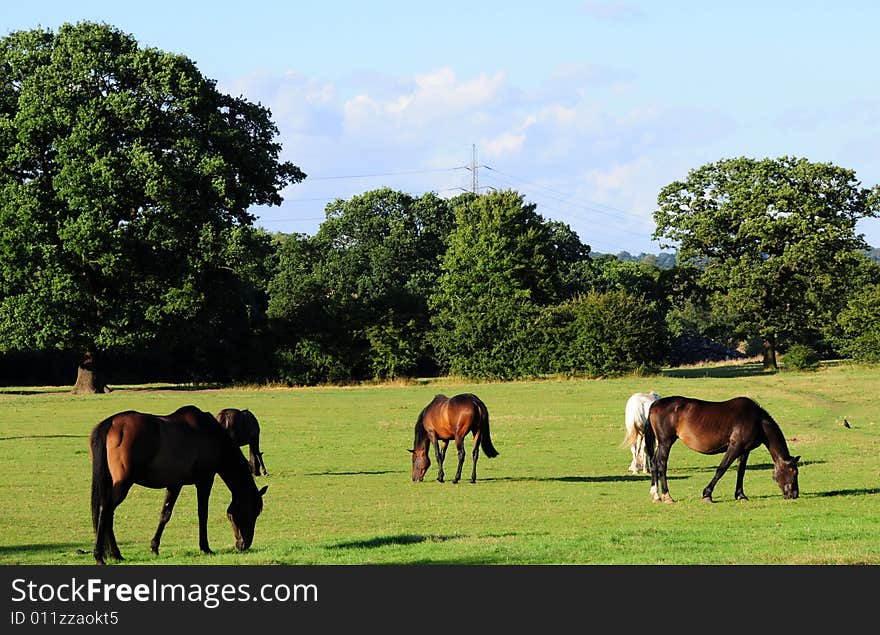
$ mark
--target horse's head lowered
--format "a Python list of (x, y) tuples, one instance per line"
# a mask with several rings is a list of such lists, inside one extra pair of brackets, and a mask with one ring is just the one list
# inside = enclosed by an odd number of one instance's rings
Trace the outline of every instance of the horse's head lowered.
[(795, 499), (799, 497), (798, 476), (798, 462), (801, 456), (796, 456), (785, 459), (781, 458), (774, 462), (773, 478), (781, 489), (785, 499)]
[(255, 523), (263, 508), (262, 498), (266, 491), (268, 486), (264, 486), (253, 495), (234, 497), (227, 510), (227, 516), (231, 523), (236, 541), (236, 548), (241, 551), (247, 550), (252, 543), (254, 537)]
[(412, 481), (423, 481), (425, 475), (431, 463), (429, 456), (427, 444), (421, 446), (417, 446), (413, 449), (409, 450), (412, 454)]

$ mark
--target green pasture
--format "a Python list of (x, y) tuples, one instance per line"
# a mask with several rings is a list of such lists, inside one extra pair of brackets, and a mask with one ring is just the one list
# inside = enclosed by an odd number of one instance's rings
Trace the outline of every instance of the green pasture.
[[(225, 513), (230, 493), (218, 478), (211, 497), (209, 531), (213, 557), (198, 552), (195, 488), (185, 487), (164, 535), (158, 559), (149, 550), (164, 492), (135, 486), (116, 514), (116, 535), (126, 564), (694, 564), (880, 564), (880, 413), (877, 406), (880, 367), (829, 366), (815, 372), (763, 374), (757, 366), (745, 365), (667, 370), (662, 376), (588, 380), (469, 383), (435, 380), (412, 384), (329, 388), (268, 388), (200, 390), (169, 386), (120, 387), (106, 395), (72, 396), (67, 388), (0, 388), (0, 564), (90, 564), (93, 538), (89, 507), (91, 469), (87, 441), (92, 426), (109, 415), (129, 408), (164, 415), (187, 403), (215, 413), (223, 407), (249, 408), (259, 417), (268, 476), (256, 480), (269, 485), (252, 550), (238, 554)], [(735, 466), (718, 482), (713, 505), (699, 499), (721, 456), (702, 456), (678, 442), (669, 456), (669, 485), (676, 504), (651, 503), (648, 476), (627, 473), (631, 452), (622, 446), (624, 403), (631, 393), (649, 390), (715, 400), (746, 394), (761, 403), (779, 423), (793, 453), (801, 456), (800, 499), (785, 501), (772, 478), (772, 460), (763, 446), (752, 453), (744, 484), (749, 501), (734, 501)], [(489, 408), (492, 438), (501, 455), (478, 460), (478, 483), (436, 483), (436, 464), (421, 484), (410, 480), (410, 454), (416, 416), (435, 394), (469, 392), (478, 394)], [(449, 479), (455, 473), (456, 455), (450, 448), (445, 466)], [(471, 473), (470, 440), (463, 475)]]

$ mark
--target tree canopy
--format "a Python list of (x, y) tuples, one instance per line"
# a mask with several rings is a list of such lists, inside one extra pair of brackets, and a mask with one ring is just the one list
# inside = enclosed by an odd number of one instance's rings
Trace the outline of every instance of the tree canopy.
[(657, 239), (669, 241), (662, 247), (677, 246), (679, 263), (696, 266), (700, 270), (699, 281), (716, 313), (730, 315), (741, 336), (758, 335), (764, 340), (764, 366), (776, 368), (776, 348), (781, 341), (799, 342), (819, 332), (846, 301), (848, 278), (860, 267), (867, 245), (855, 229), (858, 219), (878, 213), (878, 202), (869, 189), (861, 187), (853, 171), (827, 163), (814, 163), (802, 158), (784, 157), (776, 159), (735, 158), (708, 164), (691, 171), (685, 180), (673, 182), (660, 191), (655, 218)]
[(285, 353), (288, 380), (298, 382), (304, 379), (339, 381), (370, 374), (381, 379), (408, 374), (429, 358), (426, 334), (429, 324), (427, 303), (439, 273), (439, 265), (453, 221), (447, 202), (429, 192), (418, 198), (385, 188), (328, 203), (325, 220), (314, 237), (298, 236), (287, 239), (281, 246), (278, 271), (270, 286), (270, 316), (288, 324), (290, 352)]
[[(82, 351), (84, 370), (89, 371), (102, 350), (142, 346), (198, 314), (209, 298), (210, 283), (223, 271), (240, 273), (264, 255), (265, 240), (252, 226), (251, 205), (278, 205), (282, 188), (306, 177), (293, 163), (279, 161), (278, 131), (265, 107), (222, 93), (184, 56), (139, 46), (133, 37), (107, 25), (83, 22), (49, 30), (16, 31), (0, 41), (0, 350), (57, 348)], [(86, 371), (83, 389), (102, 389), (102, 381)]]

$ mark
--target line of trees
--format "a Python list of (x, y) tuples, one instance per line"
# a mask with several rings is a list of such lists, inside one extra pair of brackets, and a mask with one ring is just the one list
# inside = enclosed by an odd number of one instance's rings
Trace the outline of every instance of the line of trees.
[(655, 238), (677, 251), (677, 259), (598, 256), (567, 224), (546, 219), (515, 190), (445, 198), (380, 189), (331, 203), (315, 236), (270, 234), (254, 226), (251, 205), (280, 205), (280, 190), (307, 177), (299, 167), (281, 160), (276, 128), (266, 108), (222, 93), (185, 57), (138, 46), (132, 37), (104, 24), (82, 23), (58, 29), (15, 32), (0, 40), (0, 356), (12, 377), (24, 376), (8, 366), (78, 354), (77, 393), (106, 390), (102, 364), (111, 359), (127, 378), (213, 381), (275, 381), (304, 384), (445, 374), (500, 379), (559, 374), (596, 376), (653, 369), (672, 359), (682, 338), (702, 338), (733, 347), (759, 340), (766, 368), (776, 368), (778, 352), (800, 343), (825, 354), (880, 360), (880, 266), (855, 228), (859, 219), (879, 213), (879, 190), (862, 187), (851, 170), (798, 158), (724, 160), (698, 168), (659, 192)]

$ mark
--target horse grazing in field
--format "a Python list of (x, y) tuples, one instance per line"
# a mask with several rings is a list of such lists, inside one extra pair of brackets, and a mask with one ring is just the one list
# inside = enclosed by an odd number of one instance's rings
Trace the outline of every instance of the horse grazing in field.
[(457, 471), (453, 483), (459, 483), (465, 456), (464, 440), (468, 433), (472, 433), (474, 438), (473, 456), (473, 469), (470, 483), (476, 483), (476, 470), (480, 447), (488, 458), (492, 458), (499, 454), (491, 442), (488, 410), (483, 402), (473, 394), (467, 393), (448, 398), (444, 395), (437, 395), (421, 412), (415, 425), (415, 433), (412, 454), (412, 481), (422, 481), (430, 464), (429, 445), (433, 445), (438, 464), (438, 472), (437, 481), (444, 482), (443, 462), (449, 440), (454, 440), (458, 455)]
[(781, 429), (767, 411), (747, 397), (739, 397), (725, 401), (714, 402), (677, 396), (658, 399), (650, 406), (649, 423), (645, 430), (646, 454), (653, 459), (651, 493), (653, 500), (659, 501), (658, 484), (661, 489), (663, 502), (674, 502), (668, 491), (666, 475), (668, 458), (671, 446), (679, 438), (691, 449), (704, 454), (725, 454), (715, 474), (702, 493), (703, 501), (712, 502), (712, 493), (716, 484), (734, 460), (739, 459), (735, 495), (736, 500), (748, 500), (743, 490), (743, 480), (750, 451), (763, 444), (767, 447), (774, 463), (773, 478), (781, 489), (785, 500), (799, 497), (798, 478), (798, 456), (792, 457)]
[(233, 496), (227, 511), (238, 549), (244, 551), (252, 544), (256, 520), (262, 511), (265, 488), (258, 490), (245, 457), (209, 412), (204, 412), (193, 406), (186, 406), (165, 417), (128, 410), (115, 414), (96, 425), (90, 434), (90, 449), (92, 464), (91, 510), (95, 536), (94, 556), (97, 564), (103, 564), (106, 550), (113, 559), (122, 560), (114, 533), (114, 511), (123, 501), (133, 485), (167, 490), (157, 529), (151, 543), (151, 551), (157, 555), (163, 530), (170, 518), (181, 488), (185, 485), (194, 484), (197, 491), (200, 550), (211, 554), (207, 536), (208, 501), (216, 475), (220, 476)]
[(217, 421), (224, 427), (235, 444), (240, 447), (245, 445), (249, 445), (249, 464), (253, 474), (259, 476), (262, 470), (262, 475), (267, 475), (267, 470), (259, 446), (260, 426), (255, 416), (248, 410), (240, 410), (232, 408), (220, 410), (216, 416)]
[(654, 392), (649, 393), (635, 393), (627, 400), (625, 408), (625, 421), (626, 435), (620, 447), (630, 447), (632, 455), (632, 460), (628, 470), (634, 474), (650, 472), (644, 445), (644, 431), (648, 421), (648, 415), (651, 404), (661, 396)]

